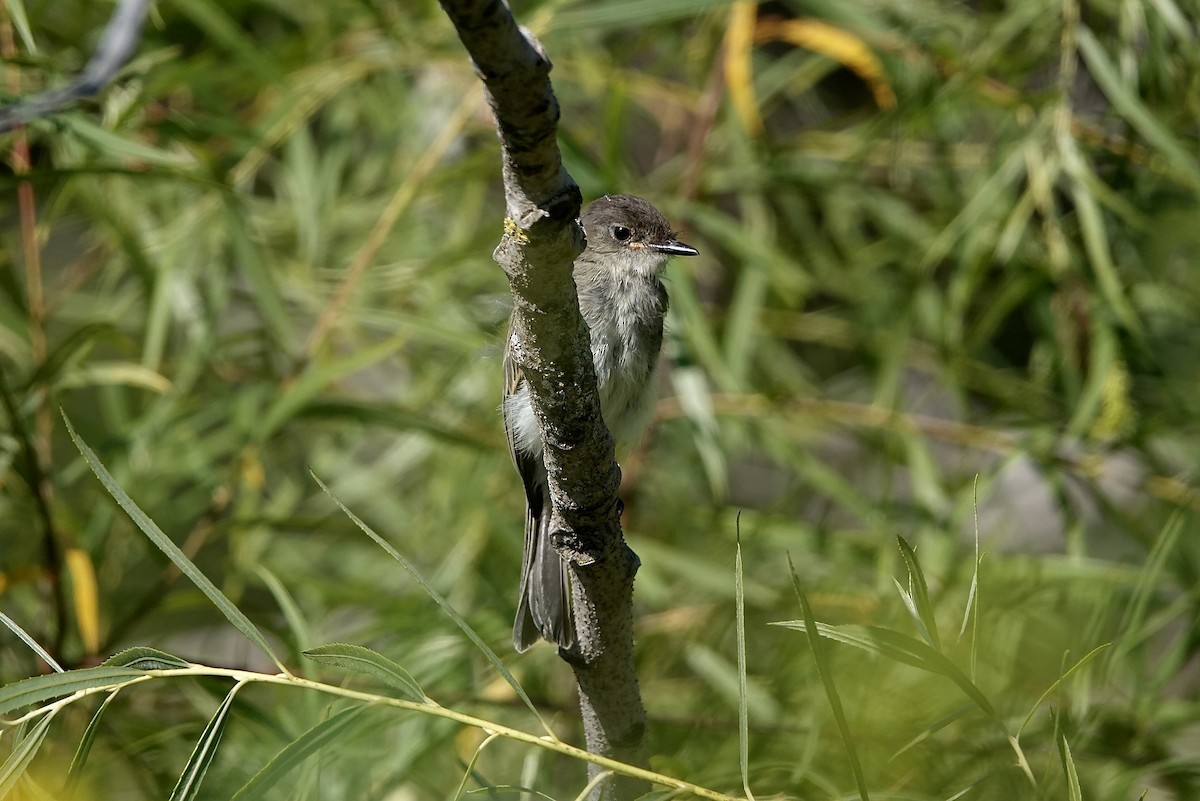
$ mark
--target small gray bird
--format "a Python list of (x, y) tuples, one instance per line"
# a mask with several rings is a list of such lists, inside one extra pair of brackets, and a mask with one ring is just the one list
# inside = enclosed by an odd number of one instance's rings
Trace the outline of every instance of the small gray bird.
[[(669, 297), (659, 276), (670, 256), (695, 256), (699, 251), (679, 241), (663, 215), (645, 200), (631, 196), (606, 196), (591, 203), (580, 218), (588, 246), (575, 260), (573, 270), (582, 315), (589, 329), (602, 414), (619, 450), (636, 445), (650, 419), (655, 398), (656, 373)], [(502, 409), (510, 452), (523, 482), (527, 502), (524, 549), (519, 604), (513, 632), (514, 647), (523, 653), (540, 637), (567, 649), (575, 642), (568, 567), (551, 543), (549, 527), (552, 511), (540, 431), (530, 404), (529, 387), (511, 357), (511, 331), (504, 362), (505, 397)]]

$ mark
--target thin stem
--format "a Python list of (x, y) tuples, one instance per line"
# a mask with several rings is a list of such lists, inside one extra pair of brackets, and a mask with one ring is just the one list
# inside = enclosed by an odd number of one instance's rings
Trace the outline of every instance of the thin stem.
[(480, 729), (490, 735), (503, 737), (591, 763), (614, 773), (631, 777), (714, 801), (738, 801), (735, 797), (695, 784), (594, 754), (574, 746), (443, 707), (430, 699), (420, 702), (379, 695), (324, 683), (292, 675), (270, 674), (192, 664), (189, 668), (147, 671), (142, 676), (78, 691), (71, 695), (49, 703), (20, 717), (0, 722), (0, 726), (13, 727), (48, 714), (54, 714), (62, 708), (90, 695), (118, 690), (160, 678), (189, 677), (224, 677), (246, 685), (254, 683), (298, 687), (348, 699), (430, 715)]

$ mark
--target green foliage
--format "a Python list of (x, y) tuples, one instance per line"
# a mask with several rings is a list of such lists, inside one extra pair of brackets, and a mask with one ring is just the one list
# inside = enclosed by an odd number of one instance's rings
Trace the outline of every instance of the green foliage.
[[(888, 798), (1188, 799), (1199, 795), (1197, 645), (1200, 292), (1200, 52), (1195, 9), (1178, 1), (774, 2), (754, 16), (734, 2), (555, 1), (514, 3), (554, 60), (565, 162), (586, 195), (641, 193), (664, 210), (702, 257), (669, 267), (672, 305), (658, 426), (625, 468), (626, 531), (643, 564), (637, 583), (638, 654), (654, 770), (735, 795), (745, 782), (757, 797), (850, 797)], [(554, 798), (574, 798), (585, 785), (569, 671), (546, 649), (508, 652), (521, 549), (519, 484), (508, 463), (497, 411), (507, 286), (490, 258), (504, 221), (498, 151), (477, 79), (436, 3), (175, 0), (157, 3), (137, 56), (101, 96), (0, 141), (0, 603), (1, 798), (60, 798), (68, 764), (76, 799), (202, 798), (423, 799), (528, 783)], [(3, 49), (3, 98), (63, 83), (90, 55), (111, 4), (11, 0), (14, 49)], [(356, 643), (325, 665), (304, 658), (316, 643)], [(523, 693), (562, 743), (542, 736)], [(21, 136), (29, 142), (30, 169), (16, 175)], [(73, 447), (60, 407), (92, 450)], [(734, 572), (737, 509), (741, 509), (741, 571)], [(360, 519), (343, 516), (309, 471)]]

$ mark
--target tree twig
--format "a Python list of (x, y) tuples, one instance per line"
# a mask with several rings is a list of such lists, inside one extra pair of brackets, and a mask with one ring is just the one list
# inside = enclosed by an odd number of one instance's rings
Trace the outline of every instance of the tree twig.
[(82, 70), (66, 87), (46, 91), (0, 109), (0, 133), (31, 121), (45, 117), (80, 99), (96, 94), (108, 84), (137, 48), (140, 41), (142, 28), (150, 0), (120, 0), (105, 28), (95, 53)]

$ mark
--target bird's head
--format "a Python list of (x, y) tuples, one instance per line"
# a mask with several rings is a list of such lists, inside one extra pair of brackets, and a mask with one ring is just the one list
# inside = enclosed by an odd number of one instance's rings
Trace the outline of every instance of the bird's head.
[(587, 238), (587, 247), (583, 255), (593, 261), (599, 259), (644, 276), (658, 276), (670, 256), (698, 256), (696, 249), (679, 241), (665, 217), (651, 204), (640, 198), (627, 195), (604, 196), (589, 204), (579, 219)]

